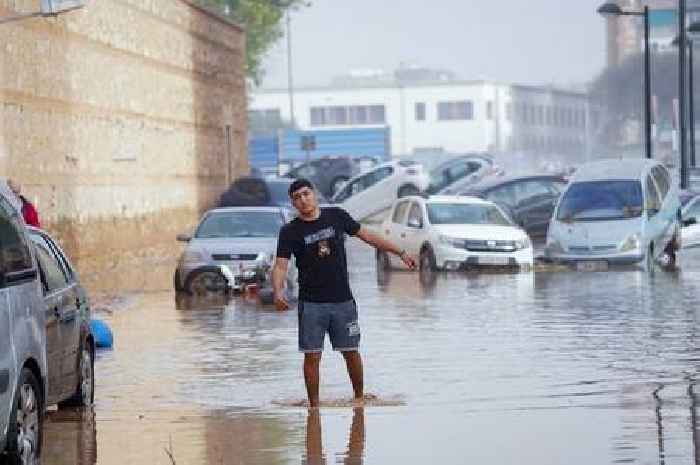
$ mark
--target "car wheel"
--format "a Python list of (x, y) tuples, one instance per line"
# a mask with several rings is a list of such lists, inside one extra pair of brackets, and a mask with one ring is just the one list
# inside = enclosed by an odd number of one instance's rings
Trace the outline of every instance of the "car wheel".
[(437, 267), (436, 260), (434, 254), (430, 248), (426, 247), (421, 251), (419, 259), (419, 263), (420, 271), (437, 271)]
[(201, 295), (210, 292), (225, 291), (227, 288), (227, 280), (223, 274), (217, 269), (213, 268), (214, 269), (205, 269), (192, 272), (187, 279), (185, 286), (186, 291), (190, 294), (197, 295)]
[(401, 198), (408, 196), (416, 195), (420, 193), (419, 189), (412, 185), (408, 185), (401, 187), (398, 192), (398, 197)]
[(390, 259), (387, 253), (382, 251), (377, 251), (376, 257), (376, 261), (377, 269), (384, 271), (391, 269), (391, 264)]
[(81, 349), (79, 364), (79, 380), (77, 389), (74, 395), (69, 399), (59, 404), (59, 407), (64, 407), (75, 406), (84, 407), (91, 406), (94, 402), (94, 356), (91, 347)]
[(330, 185), (331, 195), (332, 197), (334, 195), (339, 191), (343, 184), (349, 180), (349, 178), (345, 177), (337, 177), (332, 181)]
[(42, 433), (42, 417), (43, 411), (41, 390), (39, 382), (31, 370), (24, 368), (21, 373), (11, 410), (8, 428), (7, 445), (7, 465), (21, 465), (38, 463), (41, 449)]

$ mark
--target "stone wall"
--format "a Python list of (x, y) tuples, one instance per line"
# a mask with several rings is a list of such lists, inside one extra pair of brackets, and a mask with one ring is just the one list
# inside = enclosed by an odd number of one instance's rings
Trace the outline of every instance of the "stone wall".
[[(127, 270), (132, 259), (174, 250), (174, 235), (191, 227), (203, 210), (211, 206), (233, 177), (248, 171), (246, 147), (246, 98), (244, 64), (244, 31), (182, 0), (86, 0), (86, 8), (53, 18), (35, 18), (0, 25), (0, 175), (18, 179), (39, 210), (45, 228), (56, 235), (78, 266), (84, 280), (93, 284)], [(38, 10), (39, 0), (0, 0), (0, 17)]]

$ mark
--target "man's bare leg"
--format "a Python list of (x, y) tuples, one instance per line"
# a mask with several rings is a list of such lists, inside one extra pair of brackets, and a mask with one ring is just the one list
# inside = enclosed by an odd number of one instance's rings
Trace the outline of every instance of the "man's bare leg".
[(309, 403), (309, 407), (314, 408), (319, 408), (319, 368), (322, 353), (318, 353), (306, 353), (305, 356), (303, 369)]
[(344, 351), (343, 355), (345, 359), (348, 372), (353, 387), (354, 395), (354, 399), (353, 406), (360, 406), (364, 404), (363, 368), (361, 354), (357, 351)]

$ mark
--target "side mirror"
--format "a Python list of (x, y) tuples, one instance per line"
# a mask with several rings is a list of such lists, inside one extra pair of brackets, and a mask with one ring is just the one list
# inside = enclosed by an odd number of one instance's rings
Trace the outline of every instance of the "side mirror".
[(178, 234), (176, 238), (177, 241), (180, 242), (190, 242), (192, 238), (190, 235), (184, 234)]
[(655, 208), (653, 208), (647, 207), (647, 213), (649, 217), (652, 217), (659, 213), (659, 210)]
[(693, 217), (691, 217), (682, 221), (682, 225), (685, 227), (686, 227), (698, 224), (697, 218)]

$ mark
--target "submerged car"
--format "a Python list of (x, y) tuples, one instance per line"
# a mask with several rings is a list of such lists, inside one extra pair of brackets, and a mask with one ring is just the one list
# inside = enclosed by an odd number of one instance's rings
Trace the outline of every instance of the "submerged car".
[[(531, 268), (534, 262), (532, 245), (527, 234), (510, 220), (500, 207), (494, 203), (476, 198), (452, 196), (432, 196), (428, 197), (409, 197), (395, 202), (390, 214), (380, 228), (384, 237), (397, 244), (410, 255), (419, 258), (420, 268), (430, 270), (457, 270), (467, 268), (488, 267)], [(403, 266), (400, 260), (384, 252), (378, 252), (378, 265), (382, 268)]]
[[(276, 207), (236, 207), (211, 210), (203, 216), (193, 236), (181, 235), (177, 237), (179, 241), (188, 243), (180, 258), (174, 277), (175, 290), (196, 294), (230, 289), (236, 291), (241, 291), (249, 284), (263, 285), (267, 281), (276, 251), (277, 240), (280, 229), (291, 217), (288, 209)], [(290, 267), (290, 274), (288, 278), (288, 288), (293, 290), (296, 283), (294, 273), (297, 267)]]
[(494, 165), (493, 160), (483, 156), (468, 155), (455, 158), (441, 164), (430, 171), (430, 184), (425, 193), (433, 195), (446, 193), (445, 191), (455, 184), (459, 184), (463, 187), (476, 183), (492, 172)]
[(651, 270), (662, 254), (667, 253), (671, 260), (675, 262), (675, 252), (681, 243), (680, 230), (680, 203), (678, 190), (668, 171), (661, 163), (651, 160), (635, 159), (598, 161), (581, 166), (562, 196), (550, 225), (545, 252), (546, 257), (556, 262), (575, 263), (578, 268), (589, 270), (605, 269), (610, 264), (641, 264), (644, 269)]
[(682, 227), (681, 234), (683, 247), (696, 247), (700, 246), (700, 193), (691, 191), (683, 191), (680, 196), (682, 207)]
[(499, 204), (509, 215), (514, 222), (522, 227), (532, 237), (545, 237), (549, 223), (558, 200), (567, 183), (566, 179), (559, 176), (535, 175), (533, 176), (503, 177), (489, 177), (477, 184), (452, 193), (456, 195), (462, 195), (482, 198)]
[(312, 182), (317, 189), (325, 196), (331, 196), (335, 193), (351, 178), (359, 172), (359, 167), (351, 159), (343, 157), (324, 157), (324, 158), (313, 160), (292, 169), (284, 176), (295, 179), (304, 178)]
[(424, 171), (421, 165), (411, 161), (394, 161), (377, 166), (377, 167), (352, 179), (340, 189), (331, 200), (332, 203), (337, 204), (349, 212), (351, 216), (360, 221), (386, 210), (391, 207), (392, 203), (395, 199), (417, 194), (427, 189), (430, 183), (430, 178)]
[[(288, 189), (295, 179), (287, 178), (281, 178), (265, 179), (251, 176), (240, 178), (234, 181), (226, 192), (223, 193), (219, 201), (219, 207), (223, 208), (230, 207), (242, 207), (246, 206), (257, 207), (269, 206), (272, 207), (283, 207), (292, 210), (293, 208), (291, 201), (288, 194)], [(325, 196), (317, 191), (318, 201), (323, 204), (327, 203)]]
[(38, 463), (41, 448), (43, 417), (46, 407), (54, 404), (83, 406), (92, 404), (94, 399), (94, 342), (89, 325), (90, 309), (87, 296), (71, 263), (58, 245), (47, 233), (24, 225), (18, 212), (0, 194), (0, 450), (11, 463)]

